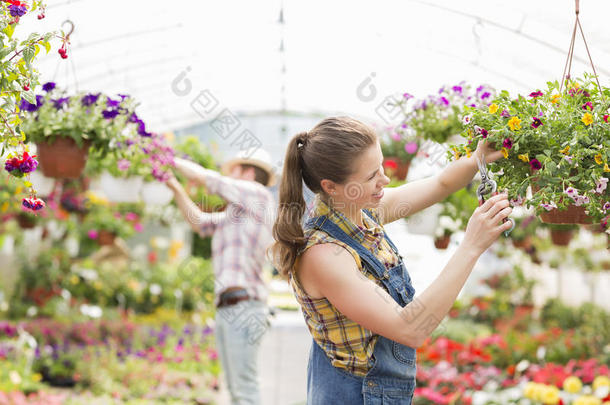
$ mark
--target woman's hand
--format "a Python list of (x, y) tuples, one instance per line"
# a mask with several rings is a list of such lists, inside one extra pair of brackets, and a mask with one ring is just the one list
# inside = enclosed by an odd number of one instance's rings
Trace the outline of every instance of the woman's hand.
[(488, 143), (486, 139), (479, 141), (477, 148), (474, 153), (475, 157), (485, 157), (485, 162), (490, 163), (495, 161), (503, 157), (502, 152), (495, 149)]
[(502, 222), (504, 218), (507, 218), (512, 212), (506, 193), (501, 193), (492, 197), (475, 210), (468, 223), (464, 238), (463, 245), (474, 249), (476, 253), (481, 254), (490, 247), (493, 242), (498, 239), (501, 233), (511, 228), (512, 224), (511, 221)]

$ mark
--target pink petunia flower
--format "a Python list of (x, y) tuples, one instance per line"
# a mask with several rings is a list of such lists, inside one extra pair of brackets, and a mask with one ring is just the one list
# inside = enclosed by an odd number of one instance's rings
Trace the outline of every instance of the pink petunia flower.
[(122, 159), (117, 162), (117, 166), (119, 170), (124, 171), (128, 170), (131, 164), (132, 163), (128, 160), (126, 159)]
[(405, 145), (405, 151), (410, 154), (413, 154), (417, 152), (418, 148), (418, 144), (415, 142), (410, 142), (406, 144)]
[(557, 208), (556, 204), (553, 202), (549, 203), (542, 203), (539, 205), (545, 209), (545, 210), (550, 211), (553, 209)]
[(87, 234), (90, 239), (97, 239), (99, 235), (98, 231), (93, 229), (91, 230), (89, 230)]

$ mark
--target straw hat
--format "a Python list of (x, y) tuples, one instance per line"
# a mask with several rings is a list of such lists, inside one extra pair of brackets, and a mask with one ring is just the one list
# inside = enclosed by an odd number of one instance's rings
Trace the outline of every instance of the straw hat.
[(242, 164), (247, 164), (256, 166), (267, 172), (269, 177), (266, 186), (270, 187), (274, 185), (276, 181), (276, 176), (271, 160), (270, 154), (262, 148), (248, 148), (250, 149), (240, 151), (236, 156), (226, 161), (221, 167), (221, 173), (225, 175), (230, 174), (235, 165)]

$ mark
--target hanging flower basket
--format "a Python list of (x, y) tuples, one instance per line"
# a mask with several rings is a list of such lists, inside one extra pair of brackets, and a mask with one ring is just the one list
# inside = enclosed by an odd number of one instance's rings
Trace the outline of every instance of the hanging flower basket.
[(78, 146), (72, 138), (56, 137), (51, 143), (47, 142), (41, 142), (37, 143), (37, 153), (43, 174), (48, 177), (55, 178), (65, 178), (76, 179), (80, 176), (86, 164), (88, 153), (89, 143), (85, 142), (82, 146)]
[(35, 227), (36, 225), (36, 219), (33, 215), (25, 213), (19, 213), (16, 217), (16, 219), (19, 225), (22, 229), (31, 229)]
[(434, 240), (434, 244), (436, 248), (440, 250), (444, 250), (448, 248), (450, 241), (451, 236), (442, 236), (444, 237), (437, 238)]
[(542, 222), (550, 224), (593, 224), (593, 219), (585, 213), (585, 207), (569, 204), (566, 210), (560, 210), (555, 208), (547, 212), (540, 213), (540, 218)]
[(124, 178), (115, 177), (107, 172), (103, 172), (100, 178), (100, 186), (104, 194), (110, 202), (115, 202), (134, 203), (140, 201), (140, 193), (143, 183), (143, 178), (139, 176)]
[(567, 230), (551, 229), (551, 239), (553, 243), (557, 246), (568, 246), (573, 237), (573, 230)]
[(411, 160), (406, 162), (402, 161), (397, 157), (386, 157), (383, 164), (385, 172), (389, 177), (403, 182), (406, 178), (411, 164)]
[(528, 251), (532, 246), (532, 237), (529, 235), (524, 238), (519, 240), (513, 239), (512, 238), (512, 243), (514, 247)]
[(117, 236), (113, 233), (109, 231), (105, 230), (100, 230), (98, 234), (98, 236), (97, 241), (100, 246), (108, 246), (113, 244), (116, 237)]
[(155, 181), (151, 182), (145, 182), (141, 189), (141, 197), (143, 202), (147, 204), (154, 205), (166, 205), (171, 202), (173, 197), (173, 192), (163, 183)]

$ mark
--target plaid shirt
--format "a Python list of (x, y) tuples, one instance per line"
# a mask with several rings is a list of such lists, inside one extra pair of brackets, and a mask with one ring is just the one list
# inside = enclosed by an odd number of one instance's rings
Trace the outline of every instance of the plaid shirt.
[(224, 176), (214, 171), (205, 169), (207, 190), (224, 198), (229, 203), (225, 211), (214, 213), (203, 213), (198, 233), (203, 237), (212, 235), (212, 255), (215, 278), (215, 294), (217, 303), (221, 292), (230, 287), (244, 287), (251, 297), (265, 302), (267, 298), (267, 289), (262, 277), (262, 270), (266, 260), (266, 249), (272, 242), (272, 225), (275, 218), (275, 201), (273, 195), (265, 186), (253, 181), (239, 180)]
[[(293, 289), (297, 300), (300, 304), (307, 325), (314, 339), (325, 352), (330, 359), (333, 366), (342, 368), (358, 376), (364, 376), (372, 366), (374, 361), (372, 357), (374, 349), (378, 336), (346, 317), (325, 298), (313, 299), (304, 291), (297, 278), (291, 274), (290, 283)], [(399, 260), (384, 237), (383, 228), (379, 225), (380, 221), (378, 210), (370, 210), (373, 214), (373, 219), (362, 212), (364, 228), (357, 225), (352, 222), (340, 212), (331, 209), (318, 198), (316, 198), (313, 216), (326, 215), (344, 231), (376, 256), (388, 269), (397, 265)], [(354, 258), (359, 269), (364, 275), (384, 288), (370, 273), (364, 270), (359, 256), (355, 250), (321, 230), (311, 229), (305, 231), (307, 242), (300, 254), (312, 246), (322, 243), (334, 243), (346, 249)], [(298, 267), (298, 257), (292, 272)]]

